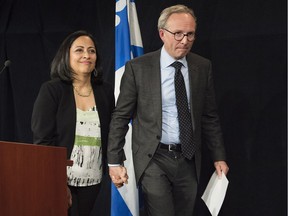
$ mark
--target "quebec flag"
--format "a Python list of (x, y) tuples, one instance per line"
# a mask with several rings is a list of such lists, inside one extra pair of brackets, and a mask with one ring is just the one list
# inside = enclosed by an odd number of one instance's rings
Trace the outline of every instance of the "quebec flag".
[[(116, 0), (115, 29), (115, 97), (117, 100), (119, 93), (120, 83), (125, 67), (125, 63), (129, 60), (143, 54), (143, 48), (140, 30), (138, 22), (136, 7), (134, 0)], [(126, 160), (123, 165), (127, 168), (128, 175), (129, 177), (128, 182), (129, 183), (118, 189), (117, 189), (112, 182), (111, 212), (111, 216), (139, 216), (139, 203), (138, 190), (136, 185), (131, 146), (131, 125), (129, 125), (129, 129), (125, 139), (126, 141), (124, 148)]]

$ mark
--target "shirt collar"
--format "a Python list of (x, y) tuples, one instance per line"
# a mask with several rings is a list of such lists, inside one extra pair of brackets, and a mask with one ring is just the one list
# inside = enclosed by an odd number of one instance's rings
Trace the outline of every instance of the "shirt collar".
[[(164, 69), (168, 67), (174, 62), (177, 61), (171, 56), (170, 56), (164, 47), (165, 46), (162, 46), (160, 58), (160, 61), (161, 69)], [(176, 60), (182, 63), (185, 68), (187, 68), (188, 64), (187, 63), (186, 56), (183, 57), (183, 58)]]

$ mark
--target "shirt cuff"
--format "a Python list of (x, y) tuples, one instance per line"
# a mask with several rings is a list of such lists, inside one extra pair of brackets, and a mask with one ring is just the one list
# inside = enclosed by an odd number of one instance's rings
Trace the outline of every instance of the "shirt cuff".
[(112, 167), (121, 166), (121, 164), (108, 164), (109, 167)]

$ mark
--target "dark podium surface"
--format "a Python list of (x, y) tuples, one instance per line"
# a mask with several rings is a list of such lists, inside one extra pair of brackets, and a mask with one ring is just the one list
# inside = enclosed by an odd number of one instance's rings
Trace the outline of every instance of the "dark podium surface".
[(66, 148), (45, 146), (39, 145), (11, 142), (0, 141), (0, 215), (7, 216), (63, 216), (67, 215), (67, 206), (68, 206), (66, 194), (67, 183), (66, 166), (72, 163), (66, 159)]

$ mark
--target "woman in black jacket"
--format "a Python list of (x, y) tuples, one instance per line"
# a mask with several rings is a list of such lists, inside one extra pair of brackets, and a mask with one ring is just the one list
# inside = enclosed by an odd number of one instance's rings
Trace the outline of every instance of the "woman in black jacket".
[(99, 191), (106, 160), (107, 139), (111, 114), (115, 104), (113, 87), (102, 80), (102, 75), (99, 56), (97, 52), (95, 40), (92, 35), (85, 31), (78, 31), (69, 35), (62, 43), (51, 65), (51, 80), (42, 85), (37, 98), (35, 102), (32, 117), (32, 127), (34, 143), (38, 144), (67, 147), (67, 159), (73, 160), (73, 166), (67, 168), (67, 178), (68, 190), (72, 195), (72, 205), (69, 211), (69, 216), (78, 215), (82, 216), (89, 215), (92, 210)]

